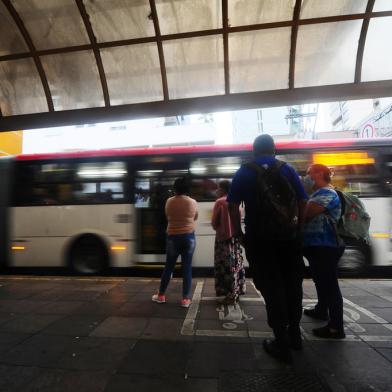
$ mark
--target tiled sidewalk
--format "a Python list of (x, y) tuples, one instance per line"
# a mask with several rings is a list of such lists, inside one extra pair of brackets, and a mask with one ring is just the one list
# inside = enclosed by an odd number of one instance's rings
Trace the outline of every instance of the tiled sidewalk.
[[(13, 276), (0, 278), (0, 391), (142, 391), (223, 391), (304, 390), (306, 384), (312, 390), (355, 391), (392, 391), (392, 280), (342, 280), (341, 285), (345, 301), (346, 332), (349, 337), (344, 341), (326, 341), (313, 338), (310, 331), (316, 323), (304, 316), (302, 322), (305, 340), (303, 352), (295, 353), (293, 366), (280, 364), (266, 354), (261, 345), (263, 338), (270, 335), (263, 301), (249, 281), (247, 294), (236, 307), (218, 304), (214, 299), (213, 279), (194, 279), (192, 306), (188, 309), (179, 307), (181, 280), (173, 280), (167, 293), (168, 303), (161, 305), (150, 302), (158, 283), (157, 279), (129, 278), (83, 278), (39, 277), (26, 278)], [(304, 281), (304, 306), (310, 306), (316, 296), (312, 281)]]

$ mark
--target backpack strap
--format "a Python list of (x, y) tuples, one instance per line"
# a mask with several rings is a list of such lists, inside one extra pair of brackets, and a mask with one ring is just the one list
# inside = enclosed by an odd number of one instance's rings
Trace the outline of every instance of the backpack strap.
[(267, 169), (261, 166), (254, 162), (248, 162), (244, 164), (244, 166), (249, 168), (257, 172), (258, 175), (261, 175), (265, 173)]
[(276, 160), (272, 165), (269, 165), (267, 169), (264, 167), (254, 162), (248, 162), (243, 165), (247, 167), (253, 169), (260, 174), (264, 174), (267, 170), (275, 171), (279, 172), (282, 166), (283, 166), (287, 163), (280, 160)]
[(279, 171), (285, 164), (286, 166), (286, 162), (276, 159), (276, 161), (272, 166), (271, 168), (273, 168)]
[(346, 201), (343, 194), (340, 190), (335, 189), (336, 192), (339, 198), (341, 205), (341, 218), (343, 217), (346, 211)]

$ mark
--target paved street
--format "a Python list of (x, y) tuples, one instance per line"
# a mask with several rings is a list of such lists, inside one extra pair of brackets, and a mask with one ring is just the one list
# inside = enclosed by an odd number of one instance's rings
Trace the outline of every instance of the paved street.
[[(0, 281), (0, 391), (139, 391), (202, 391), (206, 392), (257, 391), (392, 391), (392, 280), (341, 280), (344, 301), (347, 340), (343, 341), (327, 341), (314, 338), (310, 330), (319, 324), (304, 316), (302, 322), (305, 344), (302, 352), (294, 352), (294, 365), (283, 365), (266, 355), (261, 346), (262, 339), (271, 335), (263, 301), (249, 280), (246, 294), (237, 306), (220, 305), (214, 298), (213, 279), (193, 279), (193, 302), (189, 309), (180, 308), (181, 280), (173, 279), (167, 294), (168, 304), (160, 305), (151, 302), (151, 296), (157, 288), (158, 280), (147, 278), (98, 278), (1, 276)], [(304, 283), (304, 307), (314, 304), (315, 292), (313, 283), (307, 279)]]

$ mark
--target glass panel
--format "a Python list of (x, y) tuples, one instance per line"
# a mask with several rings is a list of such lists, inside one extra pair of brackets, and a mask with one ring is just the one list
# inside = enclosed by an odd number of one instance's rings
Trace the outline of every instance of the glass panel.
[(382, 191), (378, 173), (375, 164), (348, 164), (344, 165), (329, 165), (334, 174), (332, 180), (333, 185), (342, 191), (352, 193), (358, 196), (363, 197), (380, 196)]
[(76, 177), (84, 180), (91, 179), (89, 180), (98, 179), (114, 179), (126, 177), (127, 173), (126, 166), (124, 162), (96, 162), (94, 163), (80, 163), (77, 168)]
[(222, 21), (221, 0), (156, 0), (156, 5), (161, 34), (170, 34), (193, 31), (213, 29), (222, 27)]
[(4, 3), (0, 2), (0, 56), (7, 55), (13, 53), (27, 52), (28, 50), (23, 38), (20, 33), (10, 14), (3, 4)]
[(125, 199), (125, 194), (124, 190), (125, 186), (123, 182), (119, 182), (101, 183), (91, 182), (93, 183), (76, 183), (72, 184), (72, 200), (71, 198), (73, 204), (101, 204), (123, 202)]
[(55, 110), (62, 110), (104, 106), (102, 89), (93, 52), (84, 51), (80, 52), (68, 53), (57, 55), (42, 56), (41, 60), (47, 76), (52, 95)]
[(32, 59), (22, 59), (20, 60), (0, 62), (0, 105), (3, 116), (43, 112), (48, 111), (45, 95), (37, 69)]
[(268, 0), (260, 1), (238, 0), (228, 0), (229, 25), (231, 26), (248, 25), (281, 21), (291, 20), (293, 16), (294, 4), (296, 3), (291, 0)]
[(381, 80), (392, 79), (392, 51), (387, 49), (386, 44), (392, 35), (392, 17), (385, 17), (383, 18), (374, 18), (370, 20), (365, 46), (362, 70), (362, 81)]
[(89, 0), (84, 1), (96, 37), (98, 42), (103, 42), (151, 36), (155, 36), (153, 21), (149, 17), (151, 12), (149, 0)]
[(102, 59), (107, 77), (108, 87), (111, 101), (111, 105), (117, 105), (140, 102), (157, 101), (163, 99), (162, 84), (158, 52), (156, 44), (144, 44), (110, 48), (101, 50)]
[(143, 169), (136, 172), (134, 197), (137, 214), (139, 233), (137, 244), (138, 252), (144, 254), (148, 253), (165, 254), (165, 245), (167, 221), (165, 214), (165, 208), (166, 200), (173, 195), (173, 186), (174, 180), (178, 177), (182, 177), (188, 173), (188, 168), (186, 163), (179, 163), (176, 169), (159, 166), (158, 170), (157, 166), (149, 168), (145, 167)]
[(212, 158), (202, 158), (193, 160), (190, 165), (190, 172), (192, 176), (190, 195), (198, 201), (214, 201), (217, 197), (216, 192), (219, 181), (226, 179), (231, 179), (235, 173), (246, 160), (246, 158), (235, 156), (230, 157)]
[(307, 1), (303, 1), (300, 16), (301, 19), (321, 17), (341, 15), (360, 13), (366, 12), (367, 0), (309, 0)]
[(85, 29), (84, 24), (77, 6), (76, 2), (67, 0), (32, 0), (28, 1), (22, 0), (13, 0), (12, 2), (23, 21), (37, 49), (49, 49), (89, 43), (88, 35)]
[(15, 186), (15, 199), (16, 205), (45, 205), (68, 204), (82, 204), (115, 203), (125, 201), (125, 185), (124, 181), (126, 174), (126, 166), (124, 162), (107, 162), (85, 163), (75, 164), (71, 162), (64, 162), (66, 163), (22, 164), (17, 166)]
[(210, 176), (217, 177), (232, 176), (240, 167), (242, 163), (242, 158), (237, 156), (232, 157), (212, 158), (202, 158), (193, 160), (190, 165), (190, 171), (193, 176)]
[(170, 100), (171, 99), (224, 94), (224, 75), (223, 52), (223, 41), (222, 36), (207, 36), (209, 37), (194, 38), (169, 41), (164, 41), (163, 44), (168, 84)]
[(353, 193), (359, 196), (365, 197), (376, 196), (380, 196), (381, 188), (379, 180), (379, 175), (377, 171), (375, 162), (371, 163), (357, 161), (353, 160), (348, 154), (363, 154), (369, 157), (369, 162), (372, 160), (375, 161), (376, 156), (370, 151), (354, 151), (330, 151), (323, 153), (317, 152), (309, 153), (279, 154), (277, 158), (289, 163), (297, 172), (302, 178), (306, 175), (307, 170), (311, 164), (316, 163), (323, 162), (333, 170), (332, 184), (341, 191)]
[(355, 67), (359, 36), (362, 24), (362, 20), (328, 23), (323, 24), (299, 26), (296, 55), (295, 74), (295, 87), (300, 87), (346, 83), (350, 83), (354, 81)]
[[(383, 174), (385, 187), (388, 194), (392, 195), (392, 150), (390, 155), (386, 154), (385, 157), (385, 161), (384, 176)], [(392, 231), (391, 234), (392, 236)]]
[(278, 28), (247, 32), (229, 34), (230, 83), (231, 93), (243, 92), (279, 89), (288, 87), (289, 62), (290, 48), (291, 27), (285, 28)]
[(391, 11), (392, 9), (392, 1), (390, 0), (376, 0), (373, 10), (374, 12)]

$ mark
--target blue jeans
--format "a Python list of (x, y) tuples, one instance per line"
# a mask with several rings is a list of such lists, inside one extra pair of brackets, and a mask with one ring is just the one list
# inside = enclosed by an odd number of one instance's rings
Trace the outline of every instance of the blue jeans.
[(178, 256), (181, 255), (181, 259), (183, 272), (183, 285), (182, 292), (183, 298), (190, 298), (190, 294), (192, 282), (192, 259), (195, 248), (195, 237), (194, 233), (184, 233), (186, 234), (169, 235), (167, 236), (166, 255), (166, 263), (161, 278), (159, 293), (164, 294), (170, 281)]

